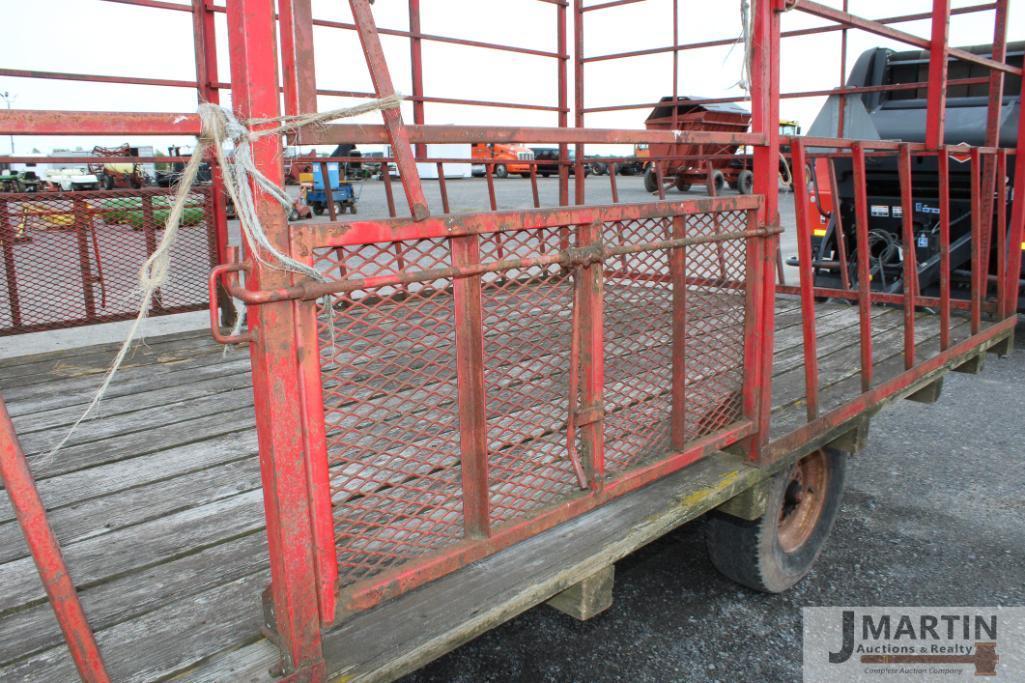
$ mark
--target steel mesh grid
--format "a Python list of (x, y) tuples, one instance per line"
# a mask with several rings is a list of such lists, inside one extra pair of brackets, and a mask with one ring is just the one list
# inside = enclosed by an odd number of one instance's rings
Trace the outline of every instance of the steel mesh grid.
[[(670, 450), (673, 346), (672, 333), (673, 292), (668, 250), (657, 250), (608, 258), (606, 262), (605, 301), (605, 417), (606, 467), (611, 476), (626, 468), (662, 457)], [(741, 415), (740, 393), (743, 380), (743, 342), (746, 292), (742, 287), (746, 269), (746, 240), (737, 239), (687, 246), (684, 250), (686, 279), (684, 356), (686, 372), (684, 439), (688, 442), (733, 424)], [(672, 238), (672, 217), (605, 224), (603, 236), (607, 246), (623, 246)], [(747, 223), (745, 211), (683, 216), (685, 237), (700, 237), (745, 230)]]
[[(686, 423), (685, 433), (688, 440), (704, 437), (730, 425), (742, 418), (742, 389), (744, 377), (744, 327), (746, 312), (746, 290), (737, 284), (745, 282), (747, 263), (747, 241), (742, 238), (689, 246), (686, 250), (686, 274), (689, 281), (686, 306), (687, 332), (684, 352), (687, 360)], [(748, 213), (740, 211), (699, 214), (686, 217), (686, 235), (696, 237), (741, 232), (748, 228)]]
[[(171, 191), (135, 190), (55, 193), (51, 192), (0, 194), (0, 257), (3, 261), (3, 275), (0, 279), (0, 335), (13, 334), (132, 318), (138, 313), (138, 270), (161, 239), (173, 197)], [(158, 291), (150, 316), (199, 310), (207, 307), (207, 275), (216, 262), (216, 236), (209, 191), (198, 189), (190, 195), (171, 254), (171, 271), (167, 284)]]
[[(455, 359), (455, 324), (450, 279), (433, 282), (356, 291), (320, 304), (318, 323), (329, 471), (341, 585), (347, 585), (461, 539), (463, 533), (459, 432)], [(449, 249), (445, 240), (423, 240), (406, 243), (371, 244), (352, 248), (315, 250), (316, 266), (329, 277), (360, 277), (383, 276), (443, 266), (449, 262)]]
[[(605, 458), (607, 471), (611, 476), (634, 463), (665, 455), (669, 448), (669, 421), (671, 408), (672, 346), (672, 288), (667, 250), (655, 250), (611, 257), (605, 261), (604, 336), (605, 364)], [(656, 218), (604, 224), (603, 239), (607, 247), (633, 245), (671, 239), (672, 218)]]
[[(138, 312), (138, 270), (160, 240), (174, 195), (168, 190), (148, 190), (10, 193), (0, 195), (0, 257), (3, 261), (3, 275), (0, 279), (0, 336), (133, 318)], [(216, 261), (216, 229), (208, 190), (198, 188), (189, 195), (179, 233), (171, 253), (171, 273), (167, 284), (159, 291), (150, 314), (159, 315), (206, 308), (207, 302), (207, 275)]]
[[(555, 503), (580, 490), (566, 447), (573, 292), (573, 280), (561, 265), (551, 265), (509, 270), (484, 276), (482, 290), (486, 404), (488, 430), (489, 486), (492, 522), (502, 523)], [(565, 249), (573, 238), (569, 227), (490, 234), (481, 239), (481, 258), (484, 263), (511, 258), (531, 258)]]

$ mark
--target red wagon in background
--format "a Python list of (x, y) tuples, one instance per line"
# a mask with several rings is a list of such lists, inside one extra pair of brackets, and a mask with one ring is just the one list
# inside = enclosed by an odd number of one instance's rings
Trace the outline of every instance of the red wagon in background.
[[(663, 160), (652, 162), (645, 174), (645, 189), (650, 192), (657, 192), (661, 183), (672, 184), (680, 191), (687, 191), (696, 183), (707, 183), (717, 194), (728, 186), (741, 194), (751, 194), (754, 186), (754, 175), (748, 158), (736, 156), (740, 146), (732, 143), (698, 144), (675, 142), (651, 144), (649, 153), (654, 158)], [(678, 98), (674, 107), (672, 97), (663, 97), (660, 105), (655, 107), (644, 123), (648, 130), (702, 132), (747, 133), (753, 115), (748, 111), (734, 103), (704, 103), (685, 96)]]

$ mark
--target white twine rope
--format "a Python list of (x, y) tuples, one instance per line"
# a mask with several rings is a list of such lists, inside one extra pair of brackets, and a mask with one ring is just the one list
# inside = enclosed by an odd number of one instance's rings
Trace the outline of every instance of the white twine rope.
[[(280, 124), (254, 132), (241, 124), (229, 109), (208, 103), (200, 104), (198, 111), (201, 122), (201, 135), (177, 185), (175, 199), (165, 224), (162, 239), (139, 271), (139, 310), (101, 385), (84, 411), (60, 441), (46, 456), (47, 461), (56, 455), (99, 404), (132, 346), (133, 342), (149, 312), (157, 292), (167, 281), (170, 268), (170, 254), (177, 237), (186, 204), (207, 150), (212, 150), (223, 173), (225, 188), (233, 202), (251, 254), (262, 264), (322, 281), (326, 279), (319, 271), (295, 260), (278, 250), (269, 240), (260, 221), (251, 187), (252, 181), (282, 205), (287, 212), (293, 203), (286, 191), (268, 179), (254, 164), (251, 143), (263, 137), (277, 136), (309, 126), (322, 125), (334, 120), (351, 117), (372, 111), (399, 108), (402, 98), (398, 94), (368, 101), (354, 107), (341, 108), (319, 113), (264, 119), (253, 119), (248, 122), (250, 126)], [(230, 154), (225, 152), (225, 142), (232, 142), (233, 148)], [(239, 314), (235, 324), (236, 334), (243, 318)]]

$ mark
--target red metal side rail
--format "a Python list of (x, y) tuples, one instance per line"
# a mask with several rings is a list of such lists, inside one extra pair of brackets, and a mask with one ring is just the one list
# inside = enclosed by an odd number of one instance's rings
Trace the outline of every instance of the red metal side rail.
[(10, 499), (25, 538), (79, 674), (86, 683), (107, 683), (110, 679), (61, 552), (59, 544), (48, 522), (44, 505), (40, 497), (4, 402), (0, 396), (0, 477)]

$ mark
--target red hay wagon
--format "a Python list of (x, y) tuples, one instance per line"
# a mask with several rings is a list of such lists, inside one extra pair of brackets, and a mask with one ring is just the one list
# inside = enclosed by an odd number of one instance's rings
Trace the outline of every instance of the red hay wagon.
[[(707, 183), (717, 194), (728, 186), (742, 194), (750, 194), (753, 190), (753, 172), (743, 158), (736, 158), (739, 144), (656, 144), (649, 146), (652, 157), (666, 157), (667, 161), (655, 161), (645, 174), (645, 188), (650, 192), (657, 192), (660, 181), (671, 183), (680, 191), (687, 191), (695, 183)], [(748, 132), (752, 113), (732, 103), (690, 103), (690, 97), (662, 97), (662, 104), (654, 109), (645, 121), (646, 128), (650, 130), (738, 133)]]
[[(852, 239), (867, 254), (866, 157), (897, 158), (907, 234), (915, 160), (965, 152), (943, 145), (947, 60), (965, 60), (983, 69), (992, 107), (999, 107), (1005, 74), (1021, 76), (1022, 68), (947, 45), (947, 23), (975, 11), (993, 11), (998, 37), (1006, 34), (1007, 0), (951, 11), (949, 0), (935, 0), (931, 12), (870, 21), (809, 0), (755, 0), (752, 4), (750, 130), (632, 130), (588, 127), (585, 117), (616, 109), (665, 107), (665, 101), (586, 106), (587, 64), (635, 55), (584, 52), (586, 19), (593, 12), (629, 12), (634, 1), (538, 0), (557, 30), (552, 48), (513, 46), (423, 32), (419, 0), (409, 0), (409, 28), (377, 28), (370, 0), (350, 0), (351, 20), (314, 18), (309, 0), (94, 1), (99, 5), (191, 16), (196, 46), (195, 80), (101, 76), (102, 83), (196, 89), (201, 101), (216, 102), (227, 88), (237, 118), (258, 129), (269, 119), (317, 112), (319, 96), (389, 97), (395, 90), (379, 34), (409, 39), (412, 90), (406, 109), (384, 109), (379, 123), (344, 121), (297, 130), (289, 145), (389, 144), (402, 192), (383, 174), (389, 214), (290, 224), (277, 200), (254, 185), (257, 208), (271, 244), (323, 274), (323, 282), (277, 268), (245, 243), (229, 245), (220, 168), (213, 171), (213, 230), (193, 235), (203, 248), (179, 261), (189, 286), (202, 259), (217, 258), (207, 283), (212, 330), (161, 337), (136, 350), (113, 383), (98, 418), (84, 424), (56, 458), (45, 455), (87, 403), (110, 361), (110, 346), (0, 360), (0, 470), (11, 504), (0, 511), (0, 680), (88, 680), (379, 680), (400, 677), (534, 605), (546, 602), (583, 620), (609, 606), (614, 562), (677, 526), (711, 512), (709, 554), (726, 576), (762, 591), (783, 591), (808, 572), (837, 513), (847, 455), (862, 447), (872, 414), (895, 399), (934, 401), (947, 370), (977, 371), (985, 353), (1011, 349), (1025, 224), (1025, 182), (1013, 186), (1013, 214), (1002, 229), (976, 212), (971, 230), (1006, 237), (997, 283), (974, 257), (970, 298), (951, 297), (949, 259), (937, 293), (874, 291), (864, 269), (855, 288), (825, 291), (815, 288), (809, 215), (799, 209), (795, 226), (781, 226), (777, 173), (781, 151), (792, 156), (796, 207), (808, 205), (806, 168), (823, 156), (850, 160), (857, 220)], [(863, 29), (930, 50), (928, 93), (925, 142), (779, 136), (781, 26), (791, 9), (829, 22), (797, 34)], [(587, 145), (649, 145), (657, 168), (682, 148), (713, 160), (710, 150), (752, 149), (753, 193), (666, 200), (663, 187), (631, 204), (610, 172), (607, 201), (588, 200)], [(434, 96), (425, 84), (422, 51), (425, 41), (483, 50), (548, 60), (558, 88), (554, 103), (512, 103)], [(431, 158), (427, 144), (539, 144), (560, 146), (560, 179), (544, 186), (533, 162), (529, 180), (500, 183), (524, 192), (515, 203), (496, 191), (493, 167), (479, 183), (478, 210), (453, 212), (443, 166), (468, 160)], [(0, 135), (200, 136), (195, 113), (0, 110)], [(314, 36), (323, 30), (361, 44), (374, 92), (328, 90), (316, 81)], [(430, 125), (424, 109), (435, 104), (540, 112), (556, 125)], [(1017, 148), (976, 147), (974, 197), (991, 196), (999, 159), (1025, 178), (1025, 125), (1018, 124)], [(13, 311), (22, 250), (0, 194), (1, 306)], [(283, 186), (282, 139), (263, 137), (253, 143), (253, 163), (272, 182)], [(782, 230), (797, 231), (799, 286), (777, 285), (777, 254)], [(218, 313), (230, 300), (247, 304), (247, 326), (235, 338), (219, 326)], [(228, 27), (231, 83), (218, 76), (217, 23)], [(674, 100), (711, 111), (707, 102), (677, 98), (677, 55), (709, 44), (682, 44), (673, 32)], [(932, 20), (931, 37), (915, 36), (891, 25), (913, 19)], [(89, 80), (84, 74), (18, 70), (16, 77)], [(940, 203), (940, 239), (949, 244), (948, 207)], [(438, 165), (437, 184), (421, 182), (421, 164)], [(224, 355), (221, 343), (238, 345), (249, 353)]]

